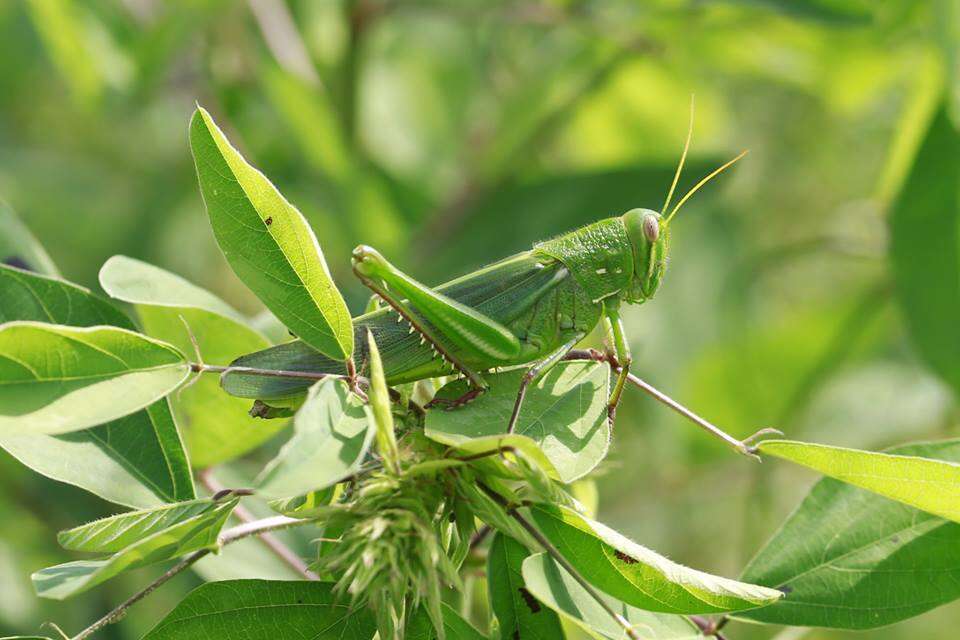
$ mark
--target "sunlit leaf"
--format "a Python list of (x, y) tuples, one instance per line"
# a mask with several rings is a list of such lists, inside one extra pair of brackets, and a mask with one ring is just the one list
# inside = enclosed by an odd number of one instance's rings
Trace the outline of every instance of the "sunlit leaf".
[[(168, 402), (164, 398), (145, 409), (100, 426), (57, 436), (35, 435), (12, 435), (0, 437), (0, 445), (25, 465), (51, 478), (78, 486), (115, 503), (136, 507), (150, 507), (161, 503), (192, 499), (195, 495), (190, 469)], [(126, 316), (103, 299), (72, 283), (6, 267), (0, 267), (0, 296), (5, 302), (0, 312), (2, 321), (29, 320), (84, 327), (105, 324), (133, 330), (133, 324)]]
[(208, 499), (200, 499), (165, 505), (157, 508), (127, 512), (88, 523), (59, 533), (57, 539), (61, 546), (68, 550), (99, 553), (111, 553), (118, 552), (144, 538), (188, 519), (217, 509), (220, 505)]
[[(830, 478), (820, 480), (794, 512), (746, 568), (741, 579), (781, 589), (786, 597), (769, 607), (740, 613), (736, 616), (773, 624), (861, 629), (883, 626), (911, 617), (960, 597), (960, 529), (959, 525)], [(960, 439), (897, 447), (888, 453), (960, 462)]]
[(189, 367), (182, 354), (170, 346), (125, 329), (105, 326), (82, 328), (18, 321), (0, 325), (0, 431), (4, 434), (53, 434), (71, 432), (111, 421), (139, 410), (163, 397), (178, 387), (189, 374)]
[(842, 481), (953, 521), (960, 521), (960, 464), (908, 455), (896, 455), (785, 440), (767, 440), (759, 444), (759, 453), (786, 459)]
[(947, 106), (942, 105), (935, 114), (890, 216), (890, 255), (896, 286), (896, 293), (914, 344), (927, 363), (952, 386), (955, 393), (960, 393), (960, 303), (960, 187), (960, 134), (950, 119)]
[(491, 544), (487, 559), (487, 583), (491, 608), (498, 621), (502, 638), (562, 638), (563, 634), (560, 622), (555, 613), (541, 606), (525, 586), (521, 571), (522, 564), (530, 554), (526, 547), (511, 538), (498, 533)]
[[(520, 413), (515, 433), (533, 440), (547, 457), (562, 481), (571, 482), (590, 472), (606, 455), (610, 437), (606, 408), (610, 370), (604, 365), (591, 362), (562, 362), (549, 371), (540, 382), (530, 387)], [(490, 448), (501, 437), (506, 437), (501, 446), (507, 445), (506, 429), (514, 406), (523, 369), (484, 377), (491, 388), (471, 403), (451, 411), (430, 411), (427, 416), (426, 433), (431, 439), (464, 450), (468, 446), (475, 454), (479, 448)], [(447, 385), (438, 393), (439, 397), (459, 397), (465, 390), (466, 381), (457, 381)]]
[[(527, 590), (538, 602), (578, 625), (595, 638), (608, 638), (612, 640), (628, 640), (623, 628), (574, 578), (546, 553), (540, 553), (526, 558), (522, 564), (522, 576)], [(640, 637), (646, 640), (692, 640), (702, 637), (700, 630), (687, 619), (681, 616), (646, 611), (618, 602), (613, 598), (601, 595), (605, 603), (628, 622)]]
[(216, 238), (229, 263), (240, 278), (293, 333), (322, 353), (341, 361), (353, 355), (354, 337), (350, 314), (342, 297), (334, 285), (316, 237), (303, 217), (276, 189), (264, 175), (247, 163), (226, 138), (206, 111), (199, 107), (191, 120), (190, 137), (202, 193)]
[(602, 524), (588, 519), (567, 508), (537, 503), (530, 508), (530, 514), (540, 530), (590, 583), (622, 602), (645, 610), (680, 614), (715, 613), (750, 609), (771, 604), (783, 596), (779, 591), (708, 574), (683, 566), (631, 541)]
[(268, 496), (283, 497), (299, 496), (315, 490), (324, 489), (340, 481), (355, 471), (363, 460), (370, 446), (373, 435), (361, 400), (351, 393), (343, 381), (335, 379), (327, 379), (319, 382), (310, 390), (306, 400), (294, 418), (294, 434), (265, 469), (258, 482), (261, 492)]
[(218, 548), (218, 533), (239, 501), (234, 499), (215, 504), (213, 508), (154, 532), (105, 559), (75, 561), (43, 569), (31, 575), (37, 595), (46, 598), (61, 600), (85, 591), (124, 572), (171, 559), (200, 550)]
[[(105, 263), (100, 272), (100, 284), (111, 297), (134, 304), (146, 334), (164, 341), (193, 356), (194, 348), (191, 337), (196, 340), (203, 362), (207, 364), (226, 365), (240, 355), (269, 346), (269, 341), (249, 326), (239, 313), (214, 295), (163, 269), (123, 256), (114, 256)], [(183, 429), (191, 460), (196, 467), (212, 466), (241, 455), (261, 444), (285, 426), (285, 422), (257, 420), (249, 416), (250, 403), (225, 394), (220, 387), (218, 376), (207, 374), (175, 396), (173, 404)]]
[(214, 637), (224, 640), (278, 640), (282, 638), (309, 638), (313, 640), (370, 640), (376, 629), (372, 616), (363, 608), (352, 609), (349, 603), (333, 594), (333, 584), (302, 581), (234, 580), (205, 584), (192, 591), (162, 620), (142, 640), (194, 640), (200, 637)]

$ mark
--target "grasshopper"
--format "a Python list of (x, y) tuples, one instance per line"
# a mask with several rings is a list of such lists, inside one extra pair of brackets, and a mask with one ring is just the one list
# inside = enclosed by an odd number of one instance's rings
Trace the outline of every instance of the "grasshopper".
[[(505, 367), (526, 366), (506, 432), (513, 432), (528, 388), (571, 352), (602, 321), (613, 349), (606, 359), (618, 373), (607, 403), (611, 424), (628, 379), (743, 453), (756, 455), (748, 443), (766, 429), (740, 442), (629, 373), (632, 359), (620, 314), (621, 304), (641, 304), (653, 299), (663, 280), (669, 248), (670, 223), (685, 202), (705, 184), (745, 155), (745, 151), (700, 180), (671, 210), (670, 203), (683, 168), (692, 135), (690, 131), (662, 211), (634, 208), (621, 216), (600, 220), (434, 288), (424, 285), (394, 266), (375, 249), (361, 244), (351, 254), (354, 273), (385, 305), (353, 319), (357, 348), (355, 358), (363, 364), (367, 358), (367, 331), (371, 332), (380, 350), (387, 383), (392, 385), (449, 375), (464, 375), (470, 388), (458, 399), (434, 399), (429, 405), (453, 409), (478, 397), (487, 389), (483, 373)], [(238, 358), (223, 376), (223, 387), (230, 393), (267, 402), (288, 401), (301, 396), (312, 381), (303, 378), (255, 376), (254, 369), (280, 369), (306, 374), (355, 376), (351, 360), (345, 364), (324, 356), (297, 340)], [(584, 356), (599, 359), (597, 352), (577, 352)]]

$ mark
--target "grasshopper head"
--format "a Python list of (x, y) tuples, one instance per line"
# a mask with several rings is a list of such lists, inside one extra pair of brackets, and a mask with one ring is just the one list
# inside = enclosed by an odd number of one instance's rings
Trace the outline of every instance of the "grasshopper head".
[(660, 214), (652, 210), (637, 208), (629, 211), (621, 217), (632, 248), (634, 268), (631, 283), (624, 293), (625, 300), (630, 303), (639, 304), (653, 297), (660, 285), (666, 266), (669, 235), (668, 228)]

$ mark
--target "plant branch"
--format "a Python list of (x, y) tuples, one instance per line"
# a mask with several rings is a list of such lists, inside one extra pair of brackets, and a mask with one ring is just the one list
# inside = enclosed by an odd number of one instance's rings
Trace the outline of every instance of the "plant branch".
[[(203, 549), (188, 556), (173, 566), (139, 592), (136, 593), (108, 613), (73, 637), (71, 640), (84, 640), (106, 626), (121, 619), (128, 609), (174, 577), (192, 566), (197, 562), (214, 551), (214, 549)], [(290, 518), (285, 516), (276, 516), (242, 524), (222, 532), (218, 538), (218, 549), (243, 539), (271, 532), (312, 523), (312, 520)]]
[[(310, 570), (305, 562), (291, 549), (271, 533), (265, 533), (259, 536), (260, 542), (265, 546), (276, 556), (299, 574), (310, 580), (320, 580), (319, 576)], [(214, 495), (226, 489), (213, 476), (210, 469), (206, 469), (198, 474), (200, 482)], [(233, 514), (242, 522), (248, 524), (257, 521), (256, 517), (240, 504), (234, 509)]]
[(546, 552), (554, 558), (587, 592), (615, 622), (623, 628), (628, 637), (632, 640), (641, 640), (628, 620), (614, 610), (605, 599), (576, 569), (548, 539), (525, 518), (505, 498), (482, 482), (478, 482), (478, 487), (505, 510), (508, 514), (542, 546)]

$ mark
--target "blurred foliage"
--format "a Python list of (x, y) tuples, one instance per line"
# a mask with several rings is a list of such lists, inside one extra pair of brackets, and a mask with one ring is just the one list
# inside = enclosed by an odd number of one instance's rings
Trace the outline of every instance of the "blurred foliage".
[[(146, 260), (189, 278), (251, 315), (260, 309), (223, 261), (206, 222), (187, 143), (187, 122), (196, 100), (211, 110), (230, 138), (307, 215), (353, 311), (361, 310), (367, 297), (349, 270), (349, 250), (364, 241), (427, 283), (439, 282), (578, 225), (637, 206), (659, 208), (684, 138), (690, 93), (698, 97), (693, 159), (680, 187), (688, 187), (711, 165), (745, 147), (751, 156), (692, 202), (675, 225), (667, 283), (654, 302), (624, 314), (639, 374), (740, 436), (774, 425), (796, 438), (874, 449), (914, 439), (957, 435), (958, 289), (955, 127), (951, 102), (927, 130), (942, 95), (957, 96), (958, 11), (954, 0), (716, 0), (712, 1), (468, 0), (34, 0), (0, 3), (0, 196), (18, 212), (68, 279), (95, 288), (99, 266), (114, 253)], [(812, 475), (779, 465), (751, 466), (647, 399), (630, 393), (619, 415), (613, 452), (600, 481), (600, 518), (645, 544), (707, 571), (735, 576), (805, 493)], [(0, 544), (0, 634), (35, 632), (46, 619), (76, 630), (147, 582), (147, 574), (128, 575), (67, 604), (34, 599), (28, 573), (70, 558), (56, 546), (54, 532), (115, 510), (77, 489), (45, 481), (3, 454), (0, 458), (0, 513), (7, 524)], [(136, 639), (198, 580), (184, 575), (101, 634), (102, 638)], [(953, 637), (960, 613), (956, 604), (869, 635), (876, 640)], [(282, 569), (262, 568), (256, 543), (200, 567), (204, 574), (224, 578)], [(275, 442), (246, 463), (214, 470), (219, 480), (250, 477), (280, 446)], [(771, 638), (776, 630), (733, 622), (731, 639)], [(808, 640), (845, 639), (843, 631), (810, 631)]]

